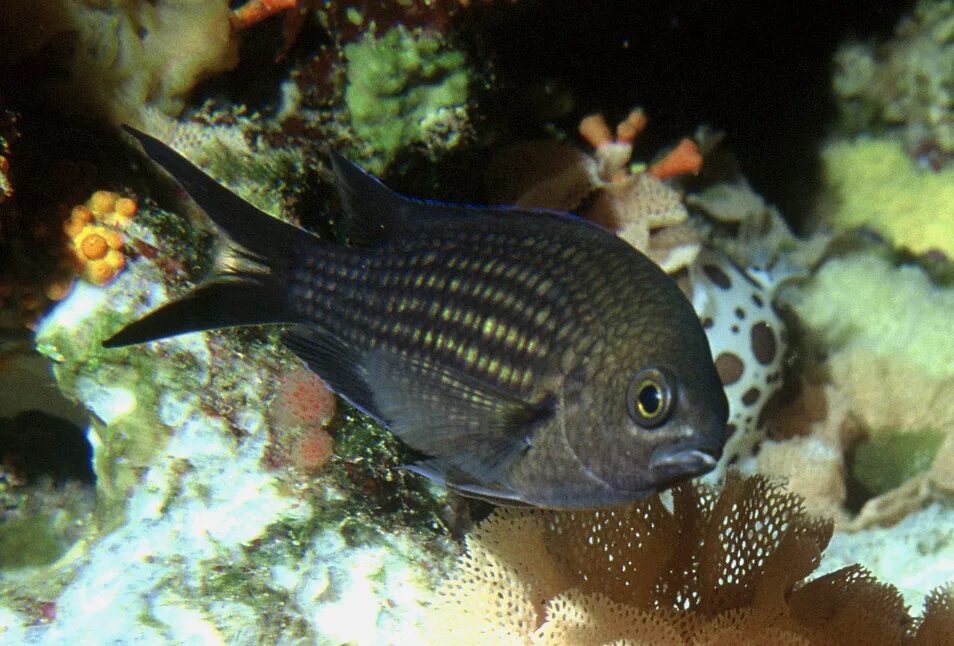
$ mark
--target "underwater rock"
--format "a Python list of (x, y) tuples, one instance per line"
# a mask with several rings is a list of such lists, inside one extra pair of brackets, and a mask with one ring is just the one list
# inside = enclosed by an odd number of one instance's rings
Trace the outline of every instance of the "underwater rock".
[[(278, 386), (272, 346), (246, 343), (241, 352), (226, 341), (198, 334), (106, 356), (99, 346), (109, 330), (167, 297), (163, 270), (146, 258), (137, 258), (106, 288), (81, 283), (43, 322), (37, 333), (37, 346), (54, 361), (60, 389), (81, 402), (95, 419), (89, 430), (97, 479), (95, 511), (64, 559), (0, 581), (0, 618), (11, 623), (0, 630), (37, 642), (82, 639), (156, 642), (274, 640), (280, 636), (326, 643), (325, 634), (341, 641), (381, 642), (394, 633), (420, 639), (415, 619), (430, 576), (441, 570), (453, 547), (444, 541), (420, 496), (417, 522), (403, 522), (398, 514), (368, 505), (377, 495), (354, 501), (334, 468), (319, 481), (304, 480), (267, 463), (272, 437), (265, 411)], [(328, 620), (346, 600), (349, 608), (362, 607), (368, 622), (338, 623), (334, 633), (315, 622)], [(40, 608), (55, 608), (50, 617), (40, 617)]]
[[(238, 43), (229, 24), (229, 3), (225, 0), (187, 0), (78, 2), (60, 1), (38, 3), (18, 0), (5, 6), (0, 52), (5, 60), (18, 62), (30, 71), (25, 76), (38, 83), (40, 95), (55, 102), (67, 113), (92, 111), (115, 122), (139, 124), (142, 108), (151, 106), (169, 114), (178, 114), (183, 108), (188, 94), (199, 81), (237, 65)], [(46, 58), (57, 61), (46, 75), (30, 66)]]
[(832, 572), (852, 563), (862, 563), (880, 580), (890, 583), (898, 588), (906, 603), (916, 608), (922, 603), (926, 592), (954, 579), (954, 544), (951, 540), (951, 529), (954, 525), (954, 508), (943, 502), (935, 502), (909, 515), (890, 527), (869, 527), (862, 532), (836, 532), (823, 556), (818, 574)]
[[(238, 61), (238, 45), (228, 21), (229, 9), (227, 0), (160, 0), (156, 2), (68, 2), (64, 0), (39, 3), (18, 0), (6, 6), (1, 50), (6, 60), (23, 62), (29, 82), (36, 82), (43, 98), (56, 102), (64, 112), (94, 112), (114, 122), (139, 124), (142, 107), (151, 106), (170, 114), (182, 112), (188, 94), (201, 80), (234, 67)], [(56, 65), (46, 74), (29, 66), (47, 57), (56, 60)]]

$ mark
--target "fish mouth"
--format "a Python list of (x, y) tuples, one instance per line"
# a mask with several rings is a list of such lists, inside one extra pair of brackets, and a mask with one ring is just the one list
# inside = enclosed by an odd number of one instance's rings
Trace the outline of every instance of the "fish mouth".
[(717, 464), (721, 451), (695, 446), (675, 445), (661, 447), (655, 450), (650, 457), (649, 468), (654, 478), (661, 482), (671, 482), (682, 479), (694, 477), (711, 471)]

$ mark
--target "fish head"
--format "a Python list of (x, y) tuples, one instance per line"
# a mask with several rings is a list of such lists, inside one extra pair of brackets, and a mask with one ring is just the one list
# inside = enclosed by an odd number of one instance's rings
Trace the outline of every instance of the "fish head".
[(728, 403), (712, 359), (704, 333), (696, 318), (681, 335), (670, 328), (647, 344), (645, 334), (635, 343), (622, 343), (609, 350), (603, 358), (592, 356), (585, 379), (589, 392), (567, 407), (568, 414), (566, 437), (583, 474), (604, 489), (605, 502), (627, 502), (667, 488), (681, 480), (705, 474), (716, 466), (725, 443)]

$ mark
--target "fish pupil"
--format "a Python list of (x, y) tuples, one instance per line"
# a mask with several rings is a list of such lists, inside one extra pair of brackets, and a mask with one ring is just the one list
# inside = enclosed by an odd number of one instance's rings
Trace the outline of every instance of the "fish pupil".
[(658, 368), (651, 367), (639, 370), (631, 381), (627, 391), (627, 405), (629, 414), (633, 421), (645, 428), (655, 428), (664, 422), (672, 411), (674, 396), (674, 383), (671, 377), (664, 371)]
[(652, 417), (659, 413), (662, 403), (662, 395), (659, 388), (654, 384), (650, 383), (644, 385), (640, 390), (638, 394), (638, 400), (641, 411), (646, 417)]

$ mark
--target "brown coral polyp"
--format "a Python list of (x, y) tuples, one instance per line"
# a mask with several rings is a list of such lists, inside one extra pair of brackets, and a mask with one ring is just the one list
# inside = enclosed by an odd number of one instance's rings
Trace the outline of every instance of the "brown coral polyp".
[(86, 236), (82, 239), (81, 246), (81, 250), (86, 259), (95, 260), (103, 258), (107, 253), (109, 246), (105, 238), (101, 235), (95, 233)]
[(93, 193), (89, 201), (89, 207), (93, 214), (100, 216), (113, 211), (118, 197), (116, 193), (104, 190), (100, 190)]

